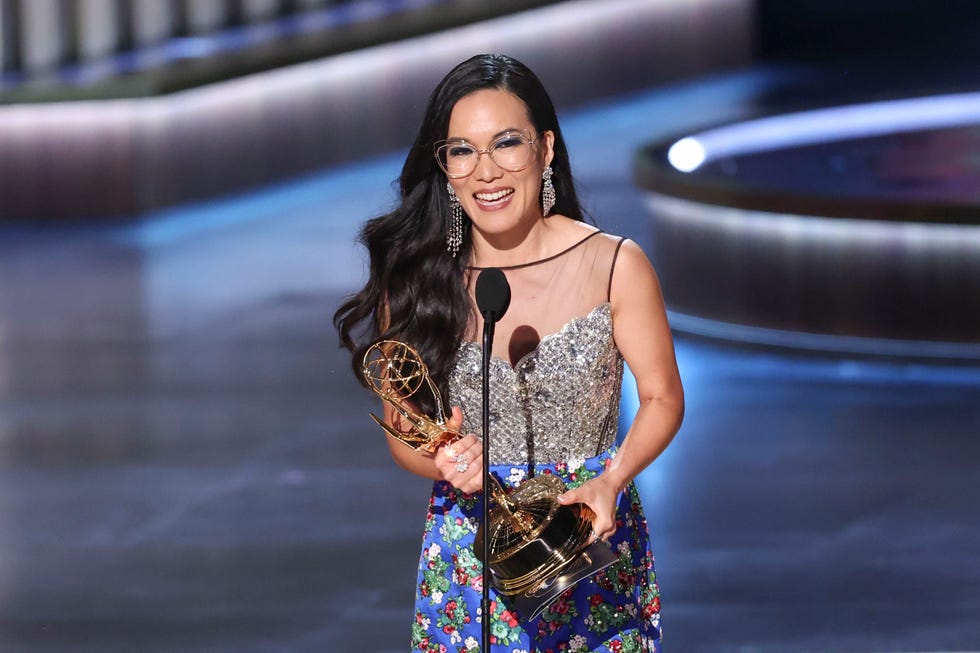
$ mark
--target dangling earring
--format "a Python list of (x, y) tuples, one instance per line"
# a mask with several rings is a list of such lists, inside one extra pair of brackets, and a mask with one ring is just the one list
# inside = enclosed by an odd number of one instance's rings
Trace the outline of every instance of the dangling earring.
[(543, 178), (543, 186), (541, 195), (542, 203), (542, 210), (545, 217), (549, 215), (556, 202), (556, 194), (554, 186), (552, 182), (553, 171), (550, 165), (545, 167), (542, 174)]
[(451, 214), (447, 231), (447, 249), (455, 259), (458, 253), (462, 243), (462, 208), (451, 184), (447, 181), (447, 188), (449, 195)]

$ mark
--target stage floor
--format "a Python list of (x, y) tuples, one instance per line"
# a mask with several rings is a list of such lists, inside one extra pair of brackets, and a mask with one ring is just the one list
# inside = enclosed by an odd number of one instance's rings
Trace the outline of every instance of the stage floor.
[[(357, 386), (329, 322), (336, 305), (362, 279), (363, 262), (352, 244), (358, 223), (388, 206), (401, 155), (397, 153), (223, 202), (168, 211), (137, 225), (37, 229), (14, 225), (0, 229), (0, 650), (21, 653), (240, 653), (408, 650), (414, 578), (429, 484), (396, 468), (368, 414), (375, 399)], [(980, 451), (980, 369), (751, 350), (677, 337), (677, 352), (687, 396), (687, 418), (674, 444), (638, 480), (653, 534), (663, 598), (665, 650), (688, 653), (955, 651), (980, 650), (980, 505), (975, 477)], [(631, 157), (640, 145), (670, 133), (755, 112), (774, 82), (770, 73), (752, 71), (605, 101), (562, 116), (582, 195), (601, 227), (649, 244), (642, 196), (631, 184)]]

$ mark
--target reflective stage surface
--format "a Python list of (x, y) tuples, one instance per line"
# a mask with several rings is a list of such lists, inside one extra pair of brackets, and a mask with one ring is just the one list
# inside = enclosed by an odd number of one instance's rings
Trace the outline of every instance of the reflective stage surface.
[[(391, 203), (383, 193), (398, 173), (399, 154), (225, 202), (161, 214), (140, 226), (38, 231), (9, 226), (0, 233), (0, 651), (21, 653), (406, 651), (409, 642), (412, 590), (429, 484), (396, 468), (367, 412), (376, 408), (373, 396), (358, 388), (329, 322), (337, 301), (360, 281), (363, 267), (351, 243), (358, 223)], [(939, 651), (980, 649), (980, 514), (975, 469), (980, 458), (980, 369), (966, 366), (819, 358), (725, 346), (678, 337), (677, 348), (688, 401), (686, 423), (669, 451), (638, 479), (653, 533), (664, 603), (665, 650), (679, 652)], [(566, 115), (564, 125), (586, 202), (602, 226), (650, 245), (641, 193), (630, 186), (630, 154), (671, 127), (676, 130), (750, 108), (754, 94), (769, 82), (764, 75), (746, 74), (597, 105)]]

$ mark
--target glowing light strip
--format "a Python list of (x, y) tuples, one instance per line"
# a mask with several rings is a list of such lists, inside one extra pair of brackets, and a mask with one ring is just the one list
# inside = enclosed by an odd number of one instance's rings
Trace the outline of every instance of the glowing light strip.
[(898, 243), (910, 252), (921, 253), (925, 252), (967, 255), (980, 257), (980, 226), (967, 224), (938, 224), (850, 218), (838, 218), (770, 212), (707, 204), (646, 191), (644, 202), (659, 221), (682, 221), (688, 225), (699, 223), (730, 232), (735, 237), (755, 236), (778, 240), (784, 248), (789, 242), (833, 242), (862, 245), (873, 250), (882, 247), (893, 247)]
[(807, 111), (747, 121), (700, 132), (674, 142), (668, 152), (668, 161), (680, 172), (693, 172), (705, 163), (725, 157), (802, 145), (880, 135), (900, 131), (914, 131), (962, 125), (980, 122), (980, 92), (975, 92), (869, 103)]
[(843, 336), (790, 331), (723, 322), (667, 310), (668, 320), (673, 329), (700, 336), (736, 342), (818, 352), (894, 356), (980, 362), (980, 344), (931, 341), (917, 341), (851, 336)]

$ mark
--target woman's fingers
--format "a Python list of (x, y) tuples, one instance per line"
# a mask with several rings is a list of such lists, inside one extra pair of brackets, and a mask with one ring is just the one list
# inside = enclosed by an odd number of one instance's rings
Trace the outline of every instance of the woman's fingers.
[(440, 448), (436, 456), (436, 464), (445, 479), (455, 487), (467, 493), (471, 493), (482, 489), (482, 444), (474, 435), (470, 434), (453, 443)]
[(616, 532), (615, 523), (612, 519), (605, 515), (597, 517), (593, 524), (593, 534), (595, 539), (599, 539), (606, 541)]
[(606, 496), (609, 494), (603, 486), (595, 482), (588, 482), (576, 489), (567, 491), (557, 498), (562, 505), (570, 505), (576, 503), (581, 503), (588, 507), (593, 513), (593, 521), (592, 536), (593, 540), (608, 540), (615, 532), (615, 496)]

